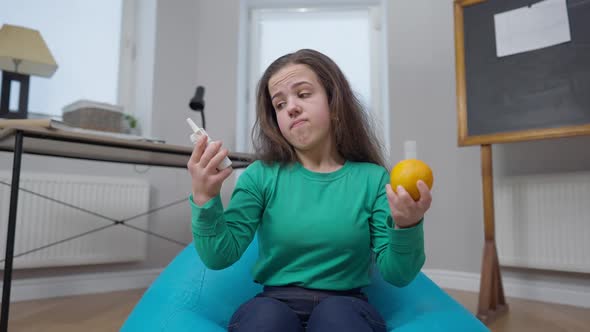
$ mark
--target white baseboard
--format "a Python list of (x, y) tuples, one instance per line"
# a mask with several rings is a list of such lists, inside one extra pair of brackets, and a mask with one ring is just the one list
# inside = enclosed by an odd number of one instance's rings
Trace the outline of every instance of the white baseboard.
[[(590, 287), (586, 286), (566, 284), (557, 282), (526, 280), (518, 278), (502, 276), (502, 279), (505, 296), (545, 302), (563, 304), (581, 307), (590, 308)], [(476, 292), (479, 292), (480, 278), (480, 274), (476, 273), (458, 272), (454, 271), (430, 269), (425, 269), (421, 271), (434, 281), (439, 287), (443, 288)]]
[(154, 280), (161, 273), (162, 269), (151, 269), (147, 270), (143, 270), (109, 273), (83, 274), (68, 276), (41, 278), (36, 278), (21, 280), (13, 280), (11, 287), (11, 302), (67, 296), (108, 292), (142, 288), (147, 288)]
[[(161, 269), (150, 269), (124, 272), (87, 274), (45, 278), (38, 278), (13, 281), (11, 289), (11, 302), (67, 296), (100, 293), (141, 288), (147, 288), (163, 270)], [(556, 282), (524, 280), (512, 277), (502, 277), (506, 297), (511, 297), (590, 308), (590, 287), (571, 285)], [(423, 272), (438, 285), (442, 288), (479, 292), (480, 274), (473, 273), (431, 269), (424, 269)]]

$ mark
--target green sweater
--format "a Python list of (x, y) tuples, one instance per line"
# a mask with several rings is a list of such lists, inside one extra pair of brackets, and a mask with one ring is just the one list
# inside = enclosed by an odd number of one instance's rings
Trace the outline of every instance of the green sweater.
[(373, 252), (378, 267), (384, 279), (393, 285), (404, 286), (413, 280), (420, 270), (425, 260), (422, 222), (412, 228), (394, 229), (385, 189), (389, 177), (386, 169), (375, 164), (351, 162), (347, 161), (339, 170), (329, 173), (317, 173), (308, 170), (298, 163), (288, 165), (275, 163), (271, 165), (257, 161), (250, 165), (239, 178), (228, 206), (225, 212), (219, 195), (200, 207), (189, 198), (192, 209), (192, 229), (195, 248), (205, 265), (212, 269), (223, 269), (237, 261), (249, 245), (258, 229), (259, 257), (253, 268), (254, 281), (267, 286), (294, 285), (314, 289), (345, 290), (369, 285)]

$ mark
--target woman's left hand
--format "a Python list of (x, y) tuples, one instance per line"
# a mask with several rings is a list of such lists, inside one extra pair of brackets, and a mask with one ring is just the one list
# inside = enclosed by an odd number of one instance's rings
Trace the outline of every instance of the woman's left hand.
[(427, 185), (422, 180), (418, 180), (417, 185), (420, 195), (420, 199), (416, 202), (402, 186), (398, 186), (397, 193), (392, 190), (390, 184), (386, 184), (386, 191), (392, 217), (395, 223), (398, 228), (406, 228), (414, 226), (424, 217), (424, 215), (431, 205), (432, 199), (431, 193)]

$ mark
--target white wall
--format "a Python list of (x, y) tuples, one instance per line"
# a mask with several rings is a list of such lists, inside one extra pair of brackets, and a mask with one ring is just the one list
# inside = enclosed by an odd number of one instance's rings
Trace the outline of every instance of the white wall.
[(426, 219), (425, 229), (427, 258), (426, 267), (468, 271), (478, 271), (480, 263), (480, 253), (483, 241), (479, 152), (478, 148), (458, 148), (456, 135), (453, 20), (450, 2), (438, 1), (422, 1), (402, 2), (394, 1), (389, 4), (390, 104), (392, 159), (397, 160), (402, 158), (402, 141), (409, 139), (417, 140), (419, 157), (429, 162), (434, 172), (433, 203)]

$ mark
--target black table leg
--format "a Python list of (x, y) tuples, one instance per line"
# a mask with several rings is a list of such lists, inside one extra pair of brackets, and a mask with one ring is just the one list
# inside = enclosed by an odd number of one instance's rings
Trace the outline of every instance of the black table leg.
[(2, 300), (0, 326), (0, 332), (7, 332), (8, 326), (12, 273), (16, 224), (18, 201), (18, 195), (20, 179), (21, 164), (23, 145), (23, 131), (17, 131), (15, 135), (15, 144), (13, 158), (13, 163), (11, 189), (7, 236), (4, 270)]

